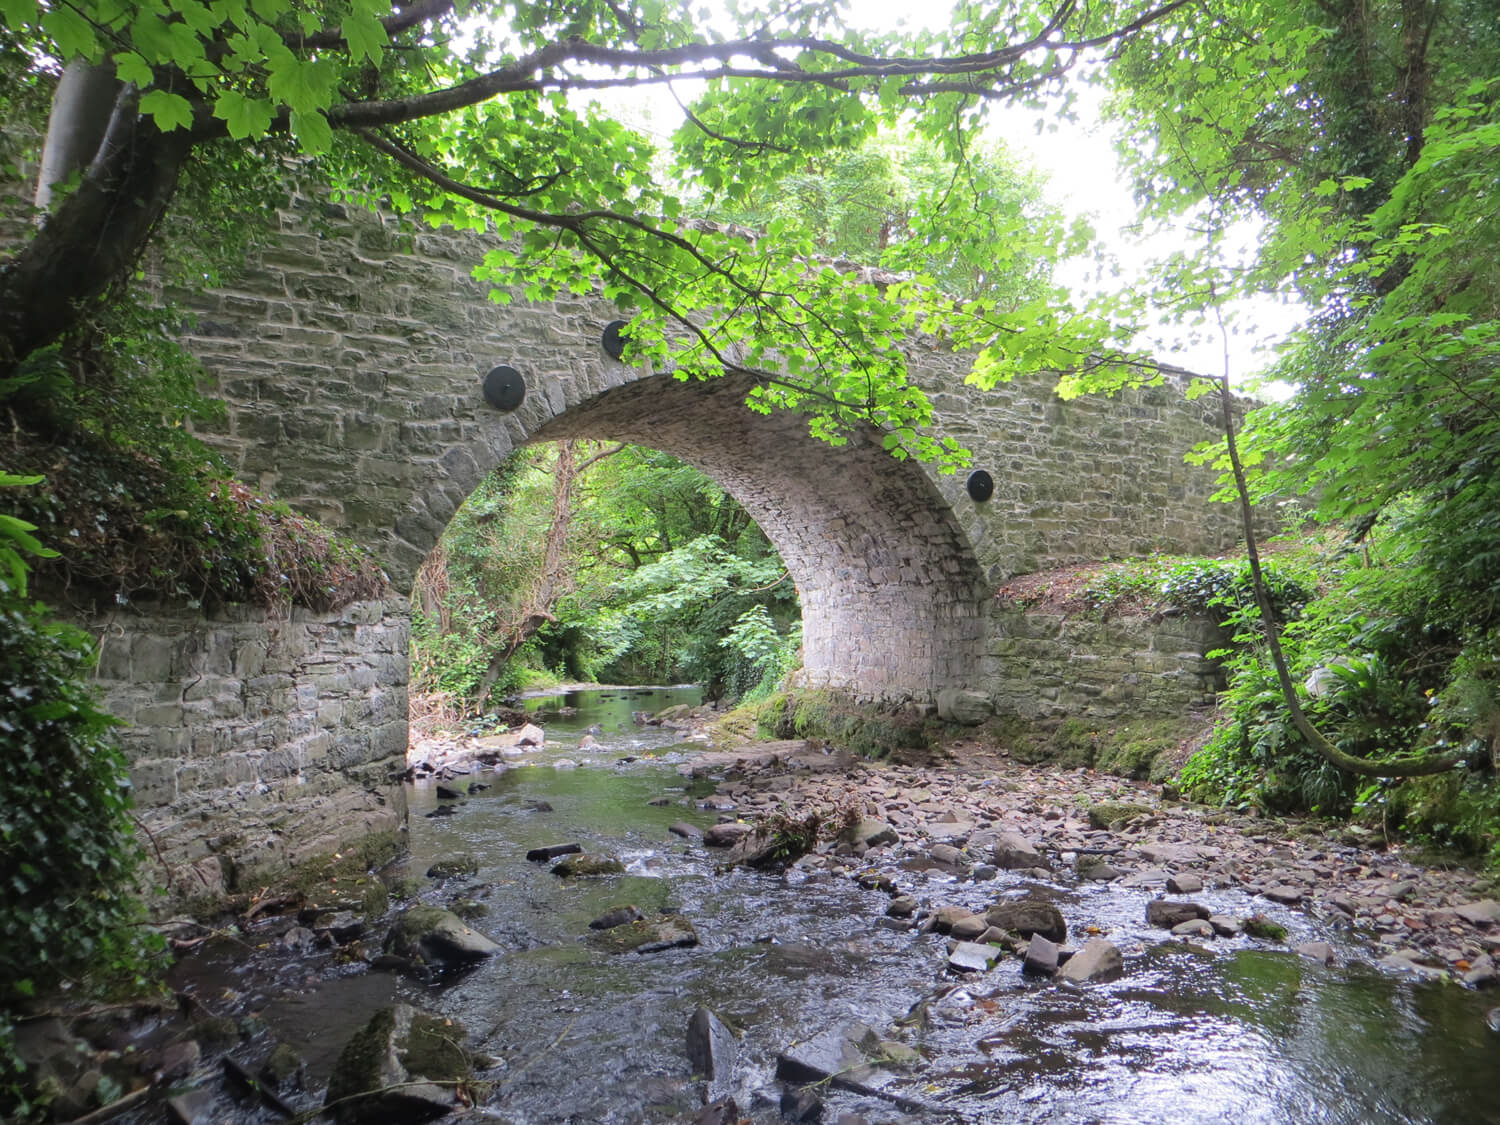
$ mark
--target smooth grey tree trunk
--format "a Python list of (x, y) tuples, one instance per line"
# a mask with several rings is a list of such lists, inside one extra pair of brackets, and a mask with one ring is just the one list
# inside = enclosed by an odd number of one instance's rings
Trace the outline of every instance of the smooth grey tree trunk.
[(94, 161), (107, 134), (120, 87), (111, 65), (96, 66), (76, 59), (65, 68), (53, 97), (34, 199), (35, 206), (44, 214), (51, 209), (57, 187), (88, 168)]

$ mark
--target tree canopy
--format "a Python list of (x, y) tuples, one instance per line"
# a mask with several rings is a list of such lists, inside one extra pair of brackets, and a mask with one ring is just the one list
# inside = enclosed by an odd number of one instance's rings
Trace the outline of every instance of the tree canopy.
[[(958, 311), (915, 261), (898, 294), (815, 260), (814, 241), (782, 221), (751, 237), (692, 220), (673, 181), (654, 176), (652, 144), (594, 107), (579, 108), (571, 94), (699, 80), (705, 85), (673, 147), (677, 181), (689, 180), (708, 209), (745, 203), (753, 186), (866, 142), (878, 127), (903, 117), (948, 159), (962, 159), (991, 102), (1042, 91), (1076, 65), (1100, 58), (1186, 2), (958, 4), (948, 29), (904, 37), (850, 30), (844, 3), (736, 4), (712, 22), (690, 4), (647, 0), (456, 3), (452, 0), (295, 2), (291, 0), (79, 0), (63, 4), (0, 0), (10, 57), (31, 60), (30, 82), (70, 64), (55, 96), (48, 140), (63, 188), (36, 234), (0, 267), (0, 376), (76, 328), (82, 309), (135, 264), (184, 177), (197, 163), (234, 171), (297, 151), (340, 193), (460, 227), (488, 226), (512, 241), (481, 267), (500, 301), (596, 291), (637, 310), (630, 335), (635, 355), (688, 376), (746, 370), (761, 376), (755, 406), (806, 409), (816, 434), (830, 438), (854, 420), (889, 424), (902, 447), (924, 456), (959, 457), (956, 448), (921, 432), (932, 414), (924, 396), (907, 382), (896, 339), (915, 329), (939, 330)], [(967, 304), (964, 342), (988, 347), (990, 369), (1079, 358), (1047, 338), (1048, 304)]]

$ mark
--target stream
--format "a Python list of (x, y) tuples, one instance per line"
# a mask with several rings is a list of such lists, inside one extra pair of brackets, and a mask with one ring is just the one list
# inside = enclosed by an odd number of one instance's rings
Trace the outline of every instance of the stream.
[[(716, 854), (667, 832), (679, 820), (707, 828), (722, 814), (703, 805), (713, 783), (687, 781), (675, 768), (698, 752), (670, 731), (632, 723), (630, 714), (697, 700), (692, 689), (602, 689), (530, 702), (544, 717), (548, 746), (522, 764), (478, 776), (490, 787), (461, 801), (454, 815), (428, 817), (441, 803), (430, 781), (411, 787), (410, 857), (393, 875), (419, 879), (425, 902), (471, 901), (472, 924), (506, 951), (463, 974), (425, 984), (318, 951), (297, 957), (269, 950), (247, 957), (243, 943), (215, 942), (178, 965), (175, 983), (204, 996), (232, 996), (265, 1025), (263, 1053), (273, 1039), (291, 1045), (307, 1063), (307, 1092), (290, 1100), (310, 1107), (349, 1036), (379, 1007), (400, 999), (462, 1023), (478, 1051), (498, 1058), (492, 1095), (471, 1116), (518, 1125), (691, 1121), (703, 1102), (685, 1055), (685, 1028), (696, 1006), (705, 1004), (742, 1033), (734, 1095), (742, 1113), (758, 1123), (782, 1121), (774, 1072), (779, 1052), (826, 1029), (860, 1021), (891, 1036), (893, 1024), (925, 999), (925, 1019), (900, 1034), (927, 1059), (900, 1088), (924, 1109), (830, 1089), (824, 1121), (854, 1112), (871, 1121), (1114, 1123), (1167, 1121), (1265, 1123), (1500, 1122), (1500, 1036), (1484, 1026), (1492, 998), (1445, 983), (1413, 982), (1367, 967), (1345, 935), (1317, 933), (1340, 947), (1336, 969), (1248, 942), (1205, 950), (1179, 941), (1127, 950), (1126, 973), (1114, 981), (1075, 988), (1024, 980), (1014, 959), (979, 977), (957, 978), (943, 969), (947, 938), (875, 927), (890, 896), (824, 873), (715, 872)], [(582, 941), (590, 920), (623, 903), (691, 918), (701, 944), (649, 954), (600, 953)], [(950, 900), (981, 903), (1023, 888), (1043, 891), (1070, 917), (1139, 919), (1139, 896), (1115, 906), (1109, 885), (1048, 885), (1004, 871), (996, 882), (943, 887)], [(626, 875), (564, 881), (524, 857), (528, 849), (572, 841), (625, 862)], [(479, 859), (477, 877), (443, 884), (421, 878), (432, 862), (460, 853)], [(225, 1104), (219, 1121), (273, 1122), (270, 1112)], [(937, 870), (910, 873), (916, 892), (957, 880)], [(600, 728), (595, 747), (578, 748), (589, 728)]]

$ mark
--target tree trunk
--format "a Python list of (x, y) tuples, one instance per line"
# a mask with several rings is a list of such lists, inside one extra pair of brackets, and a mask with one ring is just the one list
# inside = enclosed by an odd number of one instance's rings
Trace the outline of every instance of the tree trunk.
[(35, 208), (44, 213), (51, 209), (55, 188), (76, 173), (82, 173), (93, 163), (105, 138), (121, 88), (112, 66), (96, 66), (76, 59), (65, 68), (54, 93), (34, 199)]
[(1227, 375), (1217, 379), (1227, 451), (1238, 498), (1253, 589), (1261, 620), (1261, 628), (1283, 700), (1293, 724), (1309, 745), (1322, 759), (1337, 768), (1354, 775), (1379, 778), (1401, 778), (1426, 776), (1449, 771), (1461, 763), (1465, 757), (1461, 751), (1398, 761), (1374, 761), (1349, 754), (1332, 743), (1310, 720), (1301, 706), (1280, 642), (1280, 629), (1260, 560), (1249, 489), (1238, 451), (1234, 424), (1232, 395)]
[(553, 471), (554, 488), (550, 522), (545, 540), (542, 564), (538, 576), (523, 600), (518, 618), (510, 628), (492, 657), (475, 694), (475, 704), (480, 710), (484, 707), (501, 673), (520, 647), (546, 623), (556, 619), (551, 611), (555, 601), (571, 586), (571, 576), (568, 572), (566, 549), (572, 518), (572, 490), (580, 471), (575, 461), (576, 440), (559, 444), (558, 459)]
[[(102, 141), (79, 186), (44, 221), (42, 227), (13, 260), (0, 265), (0, 380), (11, 374), (27, 355), (62, 338), (78, 321), (85, 305), (133, 268), (176, 190), (179, 174), (192, 148), (191, 134), (181, 129), (163, 135), (150, 120), (138, 116), (134, 87), (126, 86), (117, 93)], [(69, 132), (71, 116), (54, 114), (54, 125)]]

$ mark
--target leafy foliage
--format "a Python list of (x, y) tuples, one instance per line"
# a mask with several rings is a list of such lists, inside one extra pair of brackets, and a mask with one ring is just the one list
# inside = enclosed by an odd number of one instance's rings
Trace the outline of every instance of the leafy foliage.
[(0, 1111), (26, 1112), (22, 1062), (14, 1055), (11, 1020), (33, 1000), (59, 988), (99, 989), (116, 984), (143, 985), (155, 945), (141, 926), (143, 907), (131, 891), (140, 856), (130, 814), (128, 766), (109, 733), (115, 721), (98, 709), (84, 681), (94, 656), (91, 638), (74, 628), (49, 622), (43, 609), (29, 602), (17, 583), (0, 586), (0, 732), (7, 748), (5, 769), (0, 776), (0, 981)]
[[(1411, 544), (1381, 523), (1368, 549), (1320, 559), (1324, 586), (1284, 628), (1283, 644), (1306, 711), (1342, 751), (1366, 758), (1459, 746), (1470, 751), (1471, 769), (1459, 772), (1483, 789), (1487, 767), (1477, 719), (1495, 708), (1493, 684), (1475, 678), (1493, 670), (1461, 623), (1448, 618), (1446, 599), (1429, 574), (1414, 581)], [(1182, 781), (1198, 795), (1234, 804), (1253, 803), (1276, 812), (1305, 810), (1344, 816), (1369, 803), (1372, 794), (1423, 790), (1429, 783), (1420, 779), (1363, 787), (1315, 754), (1288, 718), (1280, 690), (1259, 640), (1255, 608), (1237, 607), (1229, 618), (1239, 644), (1223, 655), (1230, 684), (1225, 700), (1228, 715), (1206, 747), (1187, 764)]]
[[(778, 557), (741, 507), (702, 474), (657, 451), (626, 447), (585, 458), (590, 464), (574, 492), (561, 581), (534, 640), (511, 660), (498, 689), (503, 693), (525, 681), (533, 667), (564, 678), (624, 682), (700, 682), (713, 694), (742, 695), (781, 675), (795, 658), (800, 643), (794, 590)], [(548, 525), (554, 454), (547, 447), (514, 456), (482, 484), (455, 517), (423, 572), (414, 605), (413, 690), (447, 692), (479, 708), (477, 663), (488, 663), (541, 568)]]

